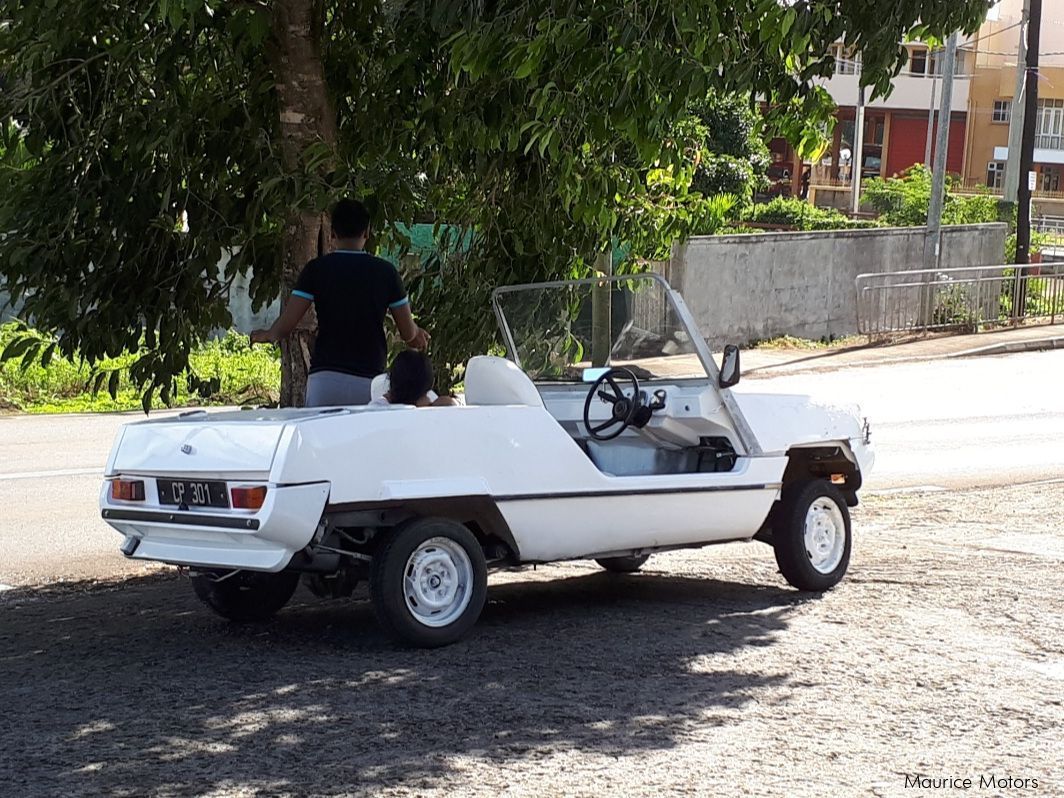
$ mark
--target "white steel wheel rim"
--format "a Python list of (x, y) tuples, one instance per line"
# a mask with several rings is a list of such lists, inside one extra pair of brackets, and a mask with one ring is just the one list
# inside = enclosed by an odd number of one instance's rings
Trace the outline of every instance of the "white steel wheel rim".
[(805, 517), (804, 541), (805, 549), (813, 569), (822, 574), (828, 574), (834, 571), (841, 562), (845, 551), (846, 539), (846, 530), (845, 521), (841, 510), (833, 500), (827, 497), (818, 497), (810, 506)]
[(404, 572), (403, 589), (406, 606), (413, 618), (423, 625), (435, 628), (447, 626), (461, 617), (471, 601), (473, 586), (473, 567), (469, 555), (459, 543), (447, 537), (436, 537), (423, 542), (408, 558)]

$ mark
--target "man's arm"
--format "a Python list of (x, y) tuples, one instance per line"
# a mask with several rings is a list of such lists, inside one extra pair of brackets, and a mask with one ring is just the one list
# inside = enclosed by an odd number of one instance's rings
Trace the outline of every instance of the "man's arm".
[(259, 329), (251, 332), (250, 337), (251, 343), (278, 343), (289, 335), (296, 327), (311, 306), (311, 300), (295, 294), (290, 297), (278, 319), (267, 329)]
[(431, 338), (427, 331), (421, 328), (415, 323), (409, 303), (405, 303), (388, 309), (397, 327), (402, 340), (408, 347), (419, 350), (425, 350)]

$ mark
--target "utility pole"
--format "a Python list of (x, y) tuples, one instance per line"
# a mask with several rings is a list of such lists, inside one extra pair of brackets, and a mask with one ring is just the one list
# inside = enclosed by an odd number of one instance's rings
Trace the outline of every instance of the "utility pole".
[[(930, 77), (931, 83), (931, 89), (929, 111), (927, 129), (925, 144), (924, 165), (931, 169), (932, 161), (931, 157), (936, 105), (936, 98), (937, 78), (933, 73)], [(930, 53), (929, 51), (928, 64), (928, 68), (930, 65)]]
[[(1038, 110), (1037, 106), (1039, 49), (1042, 0), (1030, 0), (1030, 18), (1028, 23), (1025, 80), (1025, 103), (1023, 133), (1019, 163), (1020, 178), (1018, 191), (1016, 264), (1029, 264), (1030, 236), (1031, 187), (1029, 180), (1033, 165), (1033, 158)], [(1022, 314), (1023, 304), (1014, 307), (1014, 314)]]
[(603, 367), (608, 364), (613, 344), (611, 311), (613, 283), (608, 279), (612, 274), (612, 248), (605, 252), (599, 253), (596, 257), (596, 276), (601, 280), (592, 286), (592, 349), (591, 358), (593, 367)]
[(1021, 174), (1019, 159), (1025, 120), (1025, 96), (1024, 92), (1026, 69), (1027, 31), (1030, 14), (1031, 0), (1025, 0), (1021, 18), (1019, 40), (1017, 52), (1016, 77), (1014, 93), (1010, 111), (1010, 122), (1004, 188), (1004, 199), (1012, 203), (1016, 203)]
[(854, 150), (851, 161), (852, 165), (852, 211), (854, 215), (858, 214), (860, 205), (860, 194), (863, 169), (863, 157), (865, 114), (865, 88), (861, 83), (861, 72), (858, 70), (858, 92), (855, 119)]
[(944, 201), (945, 178), (951, 117), (952, 94), (958, 36), (955, 30), (948, 38), (945, 56), (941, 102), (939, 113), (939, 128), (936, 143), (931, 195), (929, 204), (924, 253), (924, 269), (937, 269), (941, 253), (941, 219)]

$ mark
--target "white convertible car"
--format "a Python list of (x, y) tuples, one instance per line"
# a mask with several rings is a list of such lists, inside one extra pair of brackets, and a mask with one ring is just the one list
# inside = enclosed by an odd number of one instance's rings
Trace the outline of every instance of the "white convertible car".
[(488, 570), (561, 560), (594, 559), (609, 572), (634, 572), (655, 552), (755, 539), (771, 545), (782, 576), (800, 591), (823, 591), (837, 584), (847, 569), (852, 544), (849, 511), (873, 459), (867, 425), (853, 409), (817, 403), (804, 396), (732, 392), (739, 378), (738, 349), (727, 347), (719, 370), (683, 299), (658, 275), (499, 288), (493, 302), (509, 357), (474, 356), (464, 372), (465, 406), (416, 409), (404, 406), (193, 412), (125, 425), (112, 448), (100, 497), (102, 517), (124, 536), (124, 555), (188, 567), (196, 594), (217, 613), (236, 621), (265, 619), (285, 605), (301, 579), (321, 596), (349, 596), (359, 579), (368, 578), (375, 612), (385, 628), (407, 643), (429, 647), (455, 641), (472, 627), (485, 604)]

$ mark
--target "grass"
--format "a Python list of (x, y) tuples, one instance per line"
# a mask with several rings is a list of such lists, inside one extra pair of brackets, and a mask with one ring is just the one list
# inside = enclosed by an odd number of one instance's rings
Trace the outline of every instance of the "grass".
[[(0, 410), (33, 413), (103, 412), (141, 409), (140, 393), (123, 372), (114, 400), (104, 389), (94, 395), (89, 388), (92, 371), (87, 365), (56, 355), (46, 368), (35, 362), (25, 368), (17, 357), (0, 364)], [(277, 402), (280, 379), (280, 364), (277, 349), (264, 346), (250, 347), (247, 337), (230, 331), (224, 337), (207, 342), (190, 354), (193, 371), (202, 379), (218, 378), (219, 389), (206, 399), (182, 389), (173, 400), (173, 406), (252, 404)], [(18, 331), (15, 324), (0, 325), (0, 352)], [(99, 366), (106, 370), (127, 366), (135, 357), (131, 355), (100, 362)], [(157, 409), (164, 406), (156, 396), (152, 406)]]
[(819, 350), (845, 348), (864, 344), (866, 339), (862, 336), (853, 336), (815, 340), (799, 338), (791, 336), (783, 336), (753, 342), (748, 348), (764, 350)]

